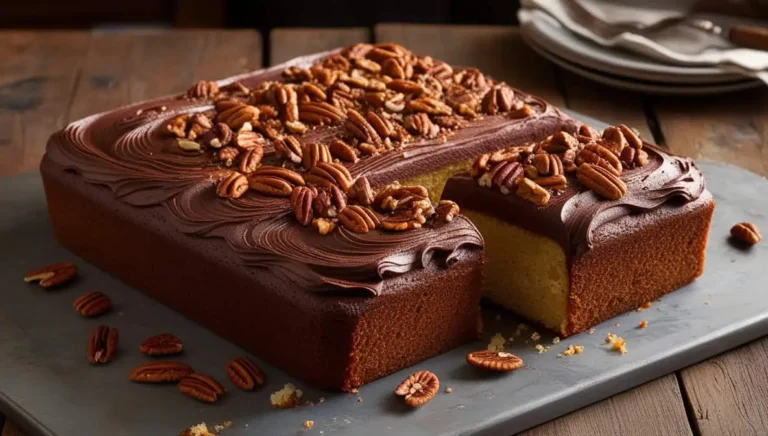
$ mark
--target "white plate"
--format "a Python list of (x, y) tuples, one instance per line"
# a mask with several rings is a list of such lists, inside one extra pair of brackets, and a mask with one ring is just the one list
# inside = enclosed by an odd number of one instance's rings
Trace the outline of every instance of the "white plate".
[(709, 95), (737, 91), (762, 86), (762, 82), (754, 80), (743, 80), (735, 82), (687, 85), (640, 81), (633, 79), (626, 79), (615, 76), (611, 76), (573, 64), (553, 54), (524, 36), (527, 43), (537, 52), (547, 59), (567, 70), (596, 82), (618, 88), (646, 93), (670, 95)]
[(744, 81), (744, 76), (727, 72), (711, 67), (686, 67), (659, 63), (643, 56), (625, 51), (606, 48), (579, 37), (561, 26), (559, 22), (545, 12), (538, 10), (521, 10), (518, 15), (520, 19), (522, 35), (528, 40), (535, 42), (540, 47), (571, 63), (581, 67), (627, 78), (658, 82), (682, 84), (722, 84), (726, 82)]

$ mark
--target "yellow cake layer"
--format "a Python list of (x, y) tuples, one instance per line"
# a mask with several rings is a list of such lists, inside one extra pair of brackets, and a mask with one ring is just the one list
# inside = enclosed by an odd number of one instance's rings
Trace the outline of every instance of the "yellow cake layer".
[(490, 260), (485, 266), (484, 296), (495, 303), (554, 330), (562, 331), (566, 322), (569, 282), (565, 252), (558, 243), (549, 238), (541, 236), (522, 228), (476, 211), (463, 209), (462, 211), (477, 227), (485, 239), (485, 252)]
[(431, 201), (438, 202), (440, 199), (447, 180), (454, 175), (468, 171), (474, 161), (470, 159), (441, 167), (430, 172), (424, 173), (409, 179), (400, 182), (404, 185), (420, 185), (425, 187), (429, 191)]

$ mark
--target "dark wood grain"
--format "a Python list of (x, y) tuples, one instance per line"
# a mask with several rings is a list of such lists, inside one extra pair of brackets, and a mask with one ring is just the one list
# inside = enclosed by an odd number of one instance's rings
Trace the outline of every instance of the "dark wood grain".
[(89, 34), (81, 32), (52, 32), (42, 33), (26, 32), (0, 32), (0, 58), (2, 62), (0, 69), (0, 175), (10, 175), (20, 173), (36, 167), (43, 153), (48, 138), (52, 132), (61, 128), (66, 122), (69, 106), (80, 75), (80, 70), (88, 49)]
[(5, 425), (2, 429), (1, 436), (25, 436), (25, 433), (14, 423), (10, 421), (6, 421)]
[(270, 64), (275, 65), (286, 61), (295, 57), (309, 54), (349, 45), (360, 42), (369, 42), (372, 34), (368, 28), (353, 27), (349, 28), (314, 29), (306, 28), (280, 28), (272, 30), (270, 34)]
[(634, 436), (665, 435), (665, 436), (688, 435), (692, 433), (687, 421), (678, 383), (674, 375), (668, 375), (575, 412), (522, 433), (525, 436), (611, 435)]

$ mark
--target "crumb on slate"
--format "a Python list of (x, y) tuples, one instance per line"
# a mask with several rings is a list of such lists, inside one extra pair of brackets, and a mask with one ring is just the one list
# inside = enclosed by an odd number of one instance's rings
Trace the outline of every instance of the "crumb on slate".
[(611, 345), (612, 350), (620, 352), (622, 355), (627, 353), (626, 342), (623, 338), (619, 337), (612, 333), (609, 333), (605, 341)]
[(648, 324), (646, 320), (641, 320), (638, 325), (639, 330), (640, 329), (644, 329), (646, 328)]
[(448, 394), (452, 393), (453, 392), (452, 388), (448, 387), (445, 388), (445, 393)]
[(271, 403), (273, 407), (282, 408), (295, 408), (299, 406), (299, 401), (303, 394), (302, 390), (298, 390), (292, 383), (286, 383), (282, 389), (271, 394), (270, 397)]
[(303, 425), (304, 428), (309, 429), (313, 428), (314, 424), (314, 421), (312, 420), (308, 420), (304, 422)]
[(652, 302), (649, 301), (644, 303), (635, 310), (640, 311), (642, 311), (648, 309), (652, 306)]
[(563, 356), (571, 356), (581, 354), (583, 353), (584, 349), (583, 345), (569, 345), (567, 349), (560, 354)]
[(496, 333), (491, 339), (488, 346), (488, 350), (495, 351), (505, 351), (505, 346), (506, 340), (501, 333)]

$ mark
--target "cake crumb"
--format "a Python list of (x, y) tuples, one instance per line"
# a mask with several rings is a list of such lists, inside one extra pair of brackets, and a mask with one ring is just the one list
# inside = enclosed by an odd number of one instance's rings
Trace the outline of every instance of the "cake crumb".
[(320, 397), (318, 401), (318, 403), (322, 403), (326, 400), (325, 399), (324, 397)]
[(355, 394), (356, 394), (360, 391), (356, 388), (352, 388), (354, 389), (350, 390), (350, 393)]
[(357, 402), (359, 403), (363, 403), (363, 397), (361, 396), (357, 398)]
[(539, 341), (541, 338), (540, 334), (537, 332), (533, 332), (531, 336), (531, 340), (535, 341)]
[(560, 342), (560, 338), (558, 337), (554, 337), (552, 341), (553, 344), (558, 344)]
[(526, 331), (528, 328), (528, 326), (524, 323), (519, 323), (516, 328), (516, 330), (514, 334), (515, 337), (521, 336), (522, 332)]
[(210, 432), (205, 422), (198, 424), (193, 426), (181, 432), (180, 436), (216, 436), (214, 433)]
[(641, 320), (639, 324), (638, 323), (638, 328), (640, 329), (644, 329), (646, 328), (648, 324), (646, 320)]
[(314, 424), (314, 421), (312, 420), (308, 420), (304, 422), (303, 425), (304, 428), (309, 429), (313, 428)]
[(303, 394), (302, 390), (298, 390), (292, 383), (286, 383), (282, 389), (271, 394), (270, 397), (271, 403), (273, 407), (282, 408), (295, 408), (299, 406), (299, 401)]
[(589, 335), (594, 335), (594, 334), (596, 330), (595, 328), (591, 328), (589, 331)]
[(638, 312), (641, 311), (648, 309), (652, 306), (652, 302), (649, 301), (644, 303), (641, 306), (636, 309)]
[(224, 423), (215, 425), (214, 427), (214, 431), (217, 432), (217, 433), (229, 428), (232, 426), (232, 421), (225, 421)]
[(538, 344), (534, 347), (538, 353), (541, 354), (545, 352), (549, 351), (550, 347), (548, 346), (544, 346), (540, 344)]
[(622, 355), (627, 353), (626, 342), (623, 338), (619, 337), (610, 332), (606, 338), (606, 343), (611, 344), (612, 349), (621, 353)]
[(620, 327), (620, 323), (616, 323), (615, 325), (616, 327)]
[(506, 340), (501, 333), (496, 333), (491, 339), (487, 349), (491, 351), (505, 351), (505, 346)]
[(561, 354), (564, 356), (571, 356), (581, 354), (583, 353), (584, 349), (583, 345), (569, 345), (567, 349)]
[(445, 393), (448, 394), (452, 393), (453, 392), (452, 388), (448, 387), (445, 388)]

